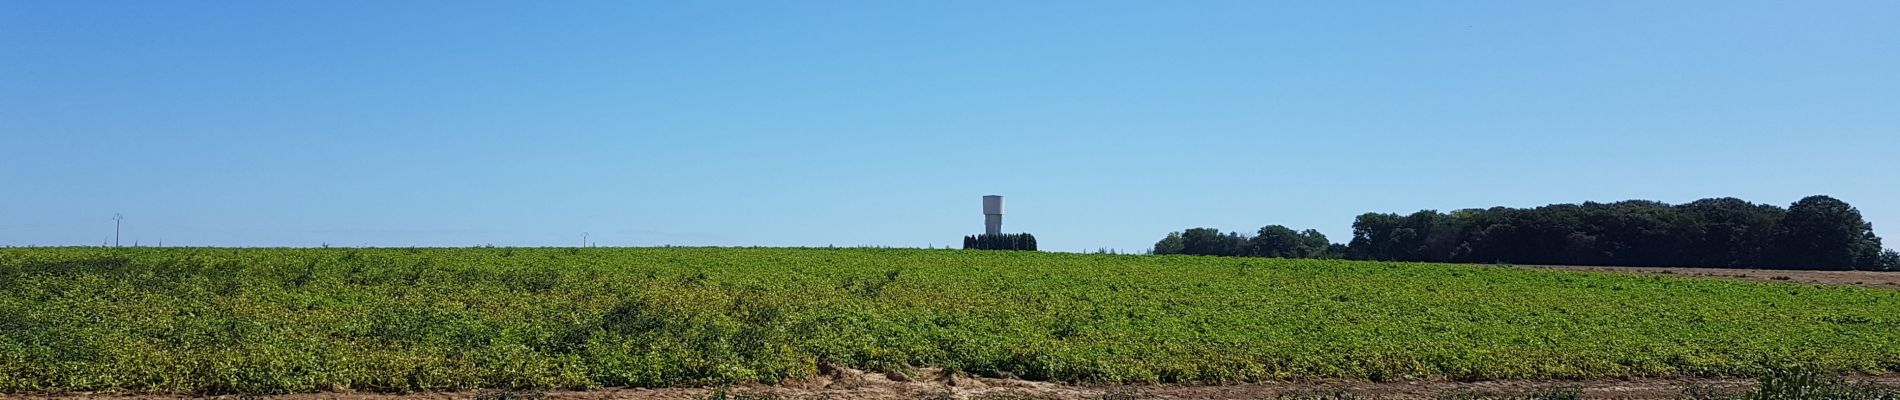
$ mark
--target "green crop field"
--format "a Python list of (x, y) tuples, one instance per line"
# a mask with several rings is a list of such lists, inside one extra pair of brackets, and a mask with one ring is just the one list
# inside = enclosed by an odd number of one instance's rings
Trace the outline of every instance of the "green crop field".
[(199, 249), (0, 248), (0, 392), (114, 391), (216, 393), (710, 385), (776, 381), (813, 375), (822, 363), (881, 371), (931, 367), (976, 374), (1081, 382), (1196, 383), (1331, 379), (1364, 380), (1749, 376), (1770, 368), (1793, 366), (1876, 374), (1900, 370), (1900, 290), (1452, 265), (1339, 261), (930, 250), (650, 248), (640, 249)]

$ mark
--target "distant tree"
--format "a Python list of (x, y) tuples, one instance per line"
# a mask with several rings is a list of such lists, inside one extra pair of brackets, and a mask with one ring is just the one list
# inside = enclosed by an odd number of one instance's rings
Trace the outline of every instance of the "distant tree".
[(1467, 209), (1444, 213), (1433, 210), (1423, 210), (1404, 217), (1405, 232), (1412, 232), (1409, 240), (1394, 250), (1403, 251), (1396, 259), (1442, 262), (1489, 262), (1495, 259), (1486, 259), (1479, 254), (1481, 244), (1475, 241), (1488, 225), (1497, 222), (1495, 216), (1489, 214), (1487, 210)]
[(1691, 264), (1684, 258), (1685, 250), (1695, 235), (1691, 234), (1693, 224), (1683, 218), (1676, 208), (1665, 203), (1642, 200), (1631, 200), (1605, 204), (1586, 204), (1583, 222), (1586, 233), (1596, 238), (1596, 245), (1591, 254), (1596, 258), (1595, 263), (1640, 266), (1674, 266)]
[(1444, 261), (1450, 249), (1447, 240), (1449, 231), (1438, 229), (1447, 216), (1434, 210), (1422, 210), (1404, 217), (1401, 228), (1397, 230), (1395, 249), (1398, 253), (1396, 258), (1402, 259), (1428, 261)]
[(1326, 256), (1331, 243), (1322, 233), (1311, 229), (1298, 232), (1281, 225), (1270, 225), (1259, 229), (1256, 235), (1247, 239), (1248, 249), (1245, 255), (1259, 257), (1300, 258), (1322, 258)]
[(1880, 256), (1879, 269), (1885, 271), (1900, 271), (1900, 252), (1890, 249), (1883, 251)]
[(1350, 258), (1372, 260), (1395, 260), (1401, 258), (1401, 238), (1414, 235), (1410, 232), (1402, 232), (1404, 219), (1396, 214), (1384, 213), (1367, 213), (1358, 216), (1352, 225), (1353, 237), (1348, 244)]
[(1037, 250), (1037, 244), (1034, 236), (1027, 233), (1019, 234), (986, 234), (974, 236), (966, 236), (964, 242), (964, 249), (993, 250), (1027, 250), (1032, 251)]
[(1422, 210), (1406, 216), (1386, 213), (1369, 213), (1358, 216), (1353, 224), (1354, 237), (1348, 243), (1350, 258), (1374, 260), (1401, 260), (1444, 261), (1457, 243), (1456, 229), (1440, 228), (1441, 222), (1448, 222), (1443, 214), (1430, 210)]
[(1300, 232), (1300, 240), (1299, 253), (1298, 257), (1303, 258), (1337, 258), (1330, 255), (1330, 251), (1333, 244), (1323, 233), (1313, 229), (1307, 229)]
[(1797, 203), (1803, 211), (1797, 219), (1794, 210), (1728, 198), (1706, 199), (1676, 206), (1654, 201), (1625, 201), (1610, 203), (1555, 204), (1531, 209), (1503, 208), (1457, 210), (1448, 214), (1427, 210), (1410, 214), (1366, 213), (1357, 217), (1344, 255), (1354, 259), (1588, 265), (1664, 266), (1777, 266), (1785, 268), (1873, 268), (1880, 265), (1881, 241), (1852, 207), (1831, 198), (1819, 196)]
[(1281, 225), (1269, 225), (1259, 229), (1256, 235), (1248, 240), (1248, 250), (1246, 255), (1260, 257), (1293, 258), (1305, 257), (1306, 252), (1302, 250), (1305, 243), (1302, 236), (1292, 229)]
[(1175, 254), (1183, 254), (1185, 250), (1184, 241), (1181, 232), (1172, 232), (1155, 244), (1152, 250), (1152, 254), (1160, 255)]
[(1346, 244), (1332, 243), (1327, 246), (1327, 250), (1323, 258), (1334, 259), (1346, 258), (1349, 250)]
[(1170, 233), (1154, 245), (1149, 254), (1176, 254), (1222, 256), (1243, 256), (1301, 258), (1343, 258), (1348, 247), (1331, 243), (1324, 234), (1312, 229), (1297, 232), (1284, 226), (1271, 225), (1261, 228), (1258, 235), (1248, 236), (1235, 231), (1225, 233), (1213, 228), (1195, 228)]
[(1689, 236), (1685, 248), (1685, 258), (1688, 264), (1704, 266), (1727, 267), (1754, 266), (1763, 264), (1770, 236), (1776, 224), (1786, 217), (1787, 211), (1779, 207), (1765, 204), (1756, 204), (1732, 197), (1699, 200), (1676, 206), (1680, 213), (1691, 222), (1685, 233)]
[(1883, 250), (1883, 244), (1882, 239), (1873, 233), (1871, 223), (1866, 223), (1867, 227), (1855, 247), (1856, 257), (1856, 268), (1874, 270), (1883, 269), (1886, 254)]
[(1209, 228), (1196, 228), (1170, 234), (1156, 244), (1151, 253), (1302, 258), (1335, 257), (1372, 260), (1587, 265), (1755, 267), (1850, 269), (1888, 268), (1893, 263), (1883, 251), (1882, 242), (1856, 208), (1823, 195), (1803, 199), (1787, 209), (1730, 198), (1704, 199), (1680, 205), (1638, 199), (1608, 203), (1555, 204), (1525, 209), (1504, 207), (1459, 210), (1447, 213), (1424, 209), (1410, 214), (1366, 213), (1354, 218), (1352, 238), (1344, 245), (1332, 244), (1318, 230), (1297, 231), (1277, 224), (1263, 227), (1250, 237)]
[(1879, 263), (1880, 239), (1873, 234), (1871, 225), (1864, 220), (1858, 210), (1844, 202), (1827, 196), (1811, 196), (1798, 201), (1788, 208), (1787, 216), (1776, 226), (1771, 235), (1771, 261), (1777, 266), (1784, 268), (1842, 270), (1861, 268), (1872, 269)]
[(1223, 234), (1218, 229), (1208, 228), (1193, 228), (1182, 232), (1183, 244), (1183, 254), (1223, 256), (1237, 256), (1244, 255), (1246, 250), (1246, 240), (1237, 233)]

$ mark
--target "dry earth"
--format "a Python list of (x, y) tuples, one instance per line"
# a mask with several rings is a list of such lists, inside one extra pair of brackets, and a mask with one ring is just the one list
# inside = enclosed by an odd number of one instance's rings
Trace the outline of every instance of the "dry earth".
[(1869, 287), (1900, 288), (1900, 272), (1864, 271), (1813, 271), (1791, 270), (1739, 269), (1729, 268), (1643, 267), (1565, 266), (1525, 266), (1525, 267), (1583, 271), (1637, 273), (1753, 280), (1778, 281), (1815, 284), (1854, 285)]
[[(1352, 382), (1276, 383), (1210, 386), (1089, 386), (964, 376), (923, 368), (916, 375), (873, 373), (847, 369), (829, 369), (819, 377), (778, 386), (751, 385), (728, 388), (725, 399), (747, 399), (1012, 400), (1181, 399), (1272, 399), (1348, 395), (1353, 398), (1402, 399), (1439, 399), (1449, 395), (1470, 394), (1488, 397), (1521, 396), (1554, 390), (1575, 389), (1585, 398), (1616, 399), (1647, 399), (1680, 398), (1688, 387), (1716, 393), (1733, 393), (1748, 389), (1754, 382), (1740, 379), (1698, 379), (1694, 380), (1650, 379), (1614, 381), (1541, 381), (1356, 383)], [(716, 388), (667, 388), (663, 389), (607, 389), (587, 391), (548, 391), (526, 392), (484, 391), (395, 394), (385, 393), (322, 393), (269, 396), (265, 398), (288, 400), (506, 400), (553, 399), (599, 400), (614, 399), (651, 400), (683, 400), (713, 398)], [(132, 395), (89, 393), (49, 395), (0, 395), (0, 399), (180, 399), (197, 397), (186, 395)], [(1856, 377), (1855, 381), (1884, 386), (1900, 386), (1900, 377)], [(239, 396), (221, 396), (230, 400)]]

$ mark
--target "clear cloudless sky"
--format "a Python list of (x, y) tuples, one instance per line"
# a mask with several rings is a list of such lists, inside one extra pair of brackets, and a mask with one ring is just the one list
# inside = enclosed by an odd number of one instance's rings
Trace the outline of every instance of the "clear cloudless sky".
[(1033, 232), (1047, 250), (1144, 249), (1169, 231), (1201, 226), (1250, 232), (1267, 223), (1317, 229), (1344, 243), (1355, 214), (1635, 199), (1681, 202), (1724, 195), (1785, 206), (1806, 195), (1829, 194), (1856, 205), (1883, 235), (1900, 230), (1900, 1), (599, 1), (0, 1), (0, 245), (97, 245), (113, 236), (112, 214), (125, 214), (124, 244), (243, 246), (578, 246), (585, 231), (599, 245), (945, 246), (983, 229), (979, 195), (1007, 195), (1006, 230)]

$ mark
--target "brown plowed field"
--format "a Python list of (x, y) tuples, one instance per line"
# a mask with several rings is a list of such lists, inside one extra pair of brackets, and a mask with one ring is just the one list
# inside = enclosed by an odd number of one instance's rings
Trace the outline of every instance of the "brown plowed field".
[(1900, 288), (1900, 272), (1866, 271), (1817, 271), (1717, 268), (1659, 267), (1614, 267), (1592, 266), (1526, 266), (1526, 267), (1582, 271), (1657, 274), (1665, 274), (1681, 276), (1706, 277), (1818, 284), (1847, 285), (1888, 288)]

